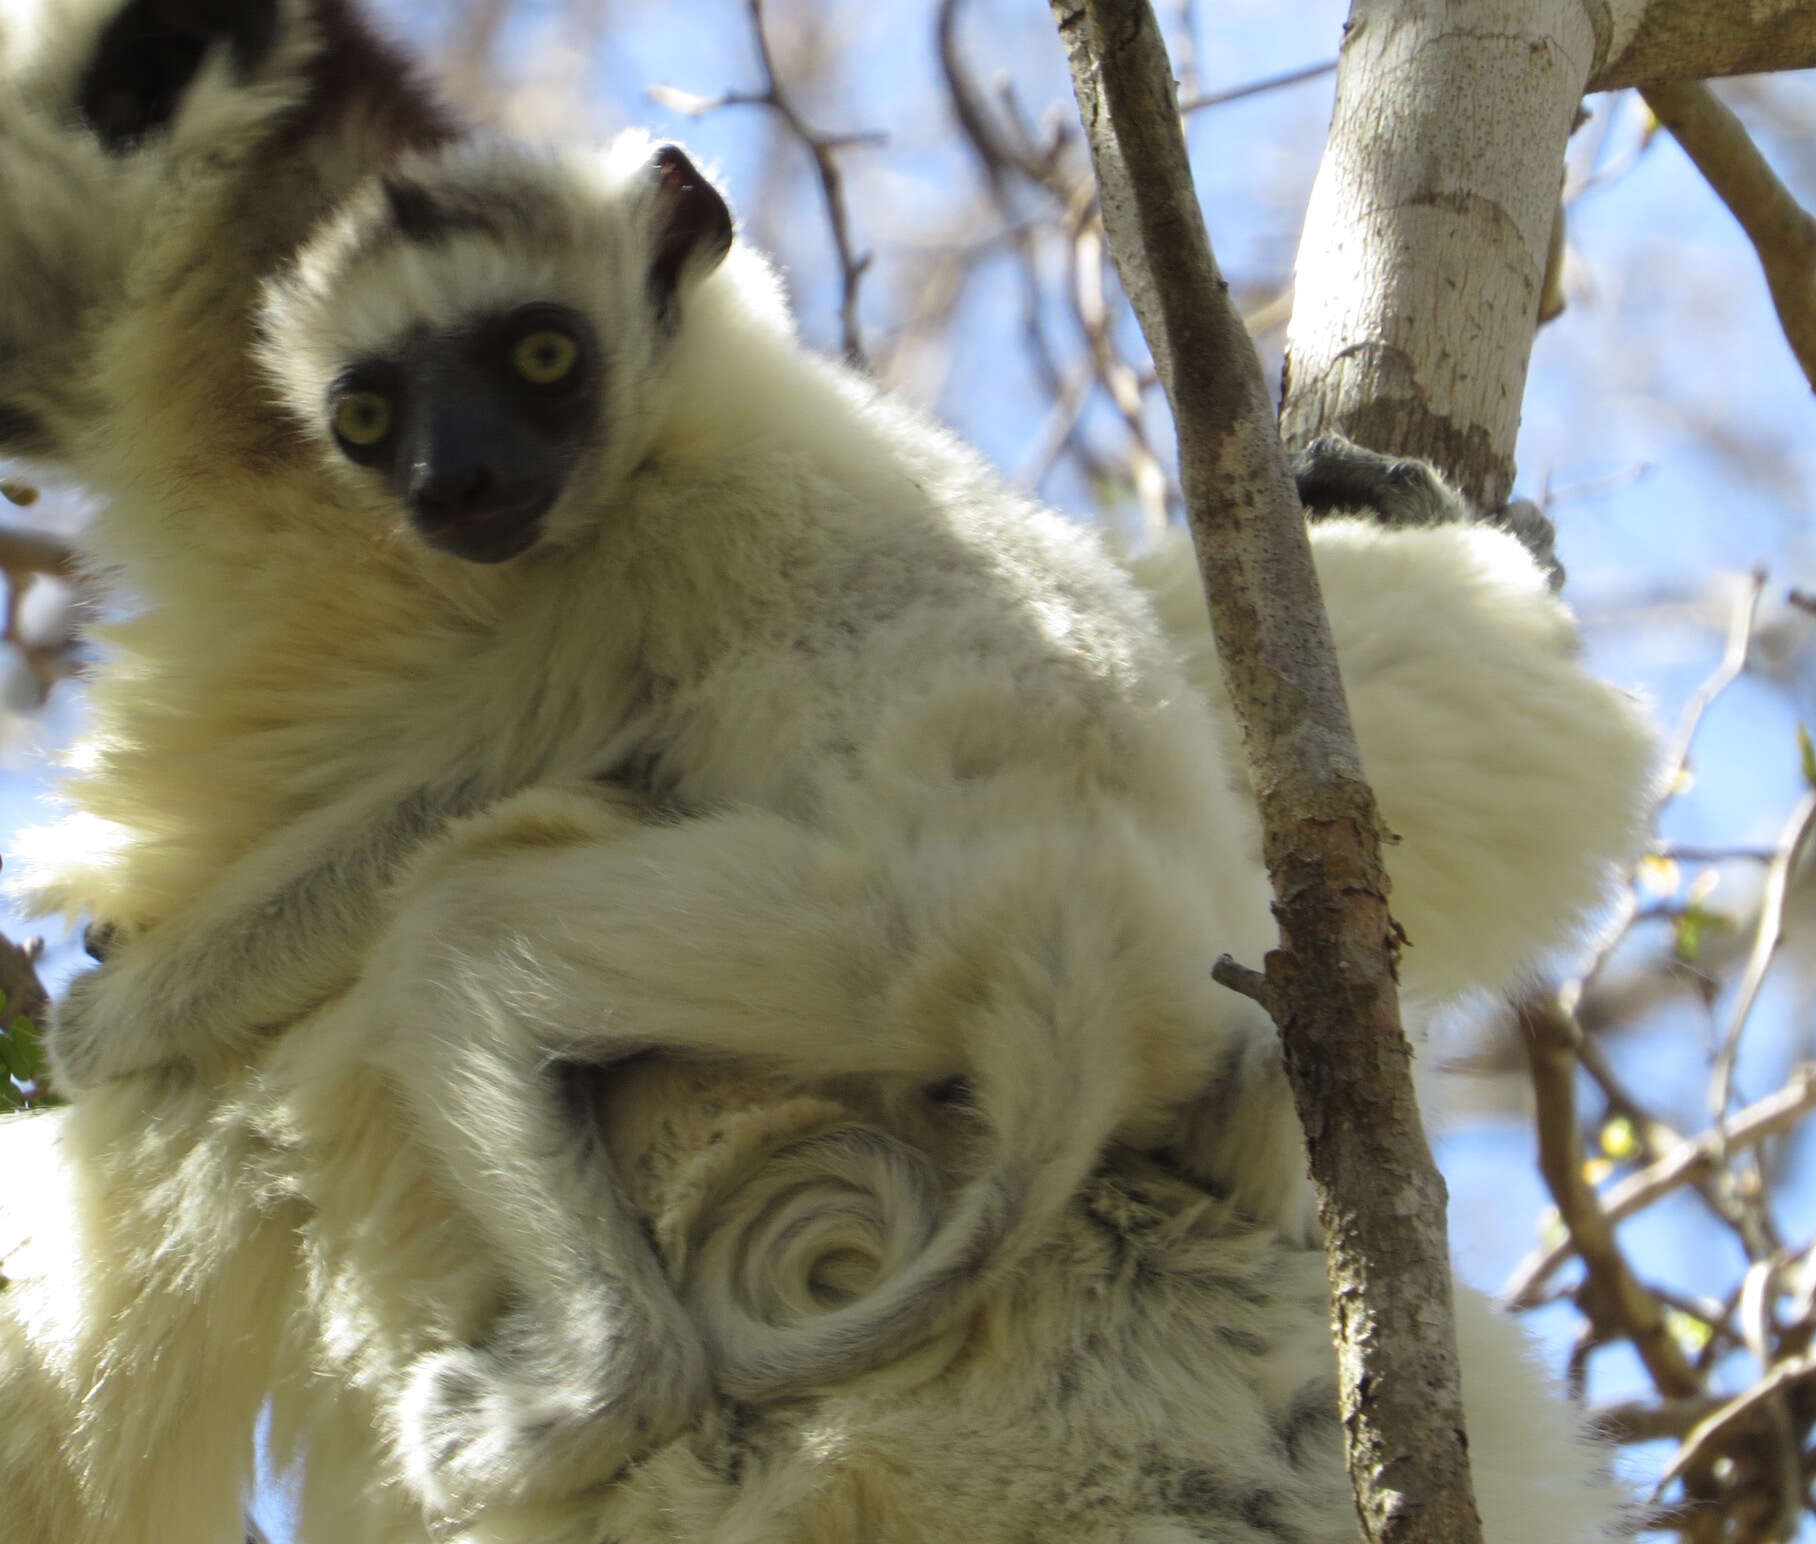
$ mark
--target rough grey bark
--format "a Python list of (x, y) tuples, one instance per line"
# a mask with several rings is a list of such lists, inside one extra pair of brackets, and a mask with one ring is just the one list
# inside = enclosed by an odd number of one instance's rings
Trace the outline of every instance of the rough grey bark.
[(1339, 1343), (1341, 1398), (1351, 1472), (1367, 1537), (1379, 1544), (1475, 1544), (1481, 1534), (1470, 1486), (1455, 1354), (1442, 1182), (1426, 1148), (1411, 1083), (1409, 1050), (1398, 1023), (1393, 940), (1376, 810), (1361, 771), (1299, 508), (1284, 462), (1259, 364), (1214, 261), (1191, 182), (1168, 57), (1147, 0), (1052, 0), (1093, 157), (1111, 251), (1143, 327), (1180, 429), (1180, 473), (1226, 680), (1242, 723), (1261, 810), (1282, 946), (1268, 955), (1265, 977), (1223, 962), (1218, 977), (1262, 999), (1279, 1023), (1326, 1229)]
[(1600, 45), (1585, 90), (1604, 91), (1682, 80), (1816, 67), (1816, 7), (1803, 0), (1592, 0), (1583, 7), (1595, 25)]

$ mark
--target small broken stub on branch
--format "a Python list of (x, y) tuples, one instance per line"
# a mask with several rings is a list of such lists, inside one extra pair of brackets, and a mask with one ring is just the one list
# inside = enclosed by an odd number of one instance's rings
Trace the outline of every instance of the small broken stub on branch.
[[(1280, 1015), (1281, 999), (1268, 975), (1241, 964), (1232, 955), (1220, 955), (1211, 968), (1213, 980), (1231, 990), (1256, 1002), (1278, 1023)], [(1278, 951), (1270, 951), (1270, 961)]]

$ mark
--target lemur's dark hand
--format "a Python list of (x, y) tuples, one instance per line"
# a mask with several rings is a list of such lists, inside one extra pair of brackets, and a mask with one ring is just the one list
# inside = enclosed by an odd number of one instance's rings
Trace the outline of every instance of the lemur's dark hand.
[(1430, 464), (1417, 459), (1392, 457), (1357, 445), (1338, 435), (1326, 434), (1289, 458), (1301, 502), (1311, 519), (1366, 513), (1381, 524), (1400, 528), (1471, 522), (1500, 527), (1517, 537), (1544, 570), (1554, 591), (1561, 587), (1565, 574), (1554, 553), (1555, 526), (1537, 505), (1527, 500), (1515, 500), (1496, 512), (1479, 513), (1445, 482)]

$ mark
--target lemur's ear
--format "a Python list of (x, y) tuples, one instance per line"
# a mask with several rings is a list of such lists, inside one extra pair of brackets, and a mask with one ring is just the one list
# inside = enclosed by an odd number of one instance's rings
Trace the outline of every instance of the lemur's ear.
[(678, 146), (664, 144), (654, 154), (650, 169), (656, 184), (650, 283), (659, 314), (666, 319), (672, 315), (675, 294), (683, 277), (692, 270), (697, 274), (709, 272), (722, 261), (732, 242), (732, 220), (724, 200)]
[(101, 34), (79, 82), (76, 108), (107, 150), (122, 152), (169, 125), (210, 47), (225, 42), (239, 78), (249, 78), (265, 58), (276, 38), (280, 0), (127, 0)]

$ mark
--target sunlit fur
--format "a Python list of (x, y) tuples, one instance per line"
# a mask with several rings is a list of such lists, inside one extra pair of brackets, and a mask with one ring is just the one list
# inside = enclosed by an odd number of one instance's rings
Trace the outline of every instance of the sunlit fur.
[[(63, 308), (0, 304), (0, 402), (45, 427), (41, 452), (102, 497), (94, 547), (140, 610), (109, 633), (74, 823), (39, 844), (37, 897), (119, 925), (127, 942), (102, 978), (118, 1035), (207, 1066), (148, 1071), (86, 1089), (70, 1113), (4, 1128), (44, 1185), (6, 1203), (24, 1239), (0, 1265), (0, 1491), (21, 1544), (232, 1539), (258, 1404), (273, 1396), (280, 1439), (306, 1454), (305, 1537), (421, 1540), (424, 1509), (470, 1541), (714, 1540), (1354, 1539), (1331, 1397), (1320, 1256), (1308, 1244), (1303, 1158), (1266, 1021), (1207, 979), (1218, 952), (1256, 961), (1272, 936), (1254, 821), (1187, 559), (1169, 548), (1130, 581), (1086, 532), (1025, 502), (921, 416), (798, 346), (766, 265), (744, 249), (686, 283), (674, 328), (648, 306), (649, 144), (632, 137), (599, 154), (421, 148), (441, 135), (400, 103), (353, 102), (279, 134), (326, 10), (289, 5), (279, 50), (249, 87), (204, 75), (167, 138), (107, 161), (31, 102), (0, 98), (0, 296), (73, 293)], [(1399, 844), (1390, 853), (1412, 997), (1501, 985), (1570, 932), (1637, 841), (1649, 742), (1633, 705), (1580, 671), (1570, 622), (1517, 540), (1472, 524), (1396, 532), (1356, 518), (1313, 533), (1366, 761)], [(324, 440), (324, 384), (359, 351), (527, 298), (579, 306), (611, 346), (599, 435), (534, 553), (484, 570), (429, 551)], [(1474, 1454), (1490, 1540), (1606, 1538), (1613, 1499), (1504, 1327), (1464, 1301)], [(222, 924), (329, 843), (455, 775), (499, 804), (432, 840), (394, 893), (346, 894), (337, 937), (270, 929), (259, 958), (209, 952)], [(637, 1339), (601, 1285), (635, 1264), (599, 1221), (614, 1165), (711, 1349), (720, 1395), (696, 1406), (682, 1337)], [(661, 1060), (606, 1091), (598, 1123), (550, 1096), (547, 1059), (699, 1051), (746, 1100)], [(367, 170), (500, 211), (493, 230), (398, 242)], [(631, 1448), (597, 1420), (626, 1339), (638, 1346), (655, 1450), (604, 1491)], [(231, 1023), (173, 1010), (236, 969), (257, 975)], [(258, 984), (276, 979), (336, 999), (312, 1015)], [(47, 157), (71, 187), (40, 230)], [(780, 1204), (806, 1231), (764, 1234)]]

